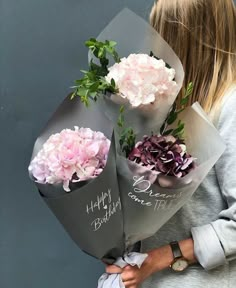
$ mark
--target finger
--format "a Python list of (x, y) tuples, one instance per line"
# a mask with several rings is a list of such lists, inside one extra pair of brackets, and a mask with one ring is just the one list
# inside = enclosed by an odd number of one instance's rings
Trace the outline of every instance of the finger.
[(126, 271), (123, 271), (121, 274), (121, 278), (123, 282), (126, 281), (133, 281), (135, 280), (135, 276), (133, 272), (134, 271), (129, 271), (130, 270)]
[(106, 273), (111, 274), (117, 274), (115, 273), (119, 274), (122, 273), (122, 269), (119, 267), (115, 265), (108, 265), (106, 268)]
[(134, 267), (130, 265), (128, 265), (124, 267), (123, 270), (130, 270), (134, 269)]

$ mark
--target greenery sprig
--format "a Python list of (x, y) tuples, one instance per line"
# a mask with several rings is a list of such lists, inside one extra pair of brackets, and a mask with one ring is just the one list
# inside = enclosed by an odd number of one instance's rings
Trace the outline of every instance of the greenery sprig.
[[(177, 138), (182, 139), (183, 137), (184, 129), (185, 125), (183, 121), (179, 120), (178, 119), (178, 116), (185, 108), (193, 91), (193, 82), (189, 83), (185, 91), (184, 97), (181, 99), (180, 104), (181, 107), (178, 110), (177, 107), (176, 101), (173, 105), (170, 111), (169, 112), (167, 117), (160, 130), (160, 134), (164, 136), (168, 135), (172, 135)], [(132, 127), (125, 128), (125, 118), (124, 116), (125, 108), (123, 105), (120, 107), (119, 114), (117, 124), (120, 130), (120, 142), (119, 142), (121, 149), (121, 151), (125, 153), (126, 157), (130, 154), (133, 149), (135, 145), (136, 139), (136, 135)], [(176, 128), (170, 128), (169, 126), (173, 124), (176, 120), (178, 120), (177, 126)]]
[(75, 89), (72, 94), (71, 99), (77, 96), (79, 96), (82, 102), (87, 106), (89, 105), (89, 99), (96, 101), (99, 93), (103, 93), (107, 92), (116, 93), (118, 92), (114, 79), (112, 79), (110, 83), (106, 81), (105, 76), (109, 73), (108, 69), (109, 61), (108, 57), (111, 56), (115, 62), (120, 62), (119, 56), (115, 49), (117, 43), (113, 41), (109, 41), (107, 40), (104, 42), (97, 41), (95, 38), (91, 38), (91, 39), (85, 42), (85, 44), (93, 54), (99, 61), (99, 64), (95, 64), (92, 59), (89, 64), (89, 71), (81, 70), (84, 75), (81, 79), (75, 81), (75, 86), (71, 87)]
[(171, 125), (178, 119), (178, 116), (185, 108), (193, 91), (193, 84), (194, 83), (190, 82), (185, 90), (185, 94), (183, 98), (181, 99), (180, 104), (181, 108), (177, 110), (177, 106), (176, 102), (175, 102), (170, 110), (166, 119), (161, 127), (160, 132), (160, 134), (164, 136), (168, 135), (172, 135), (177, 138), (182, 139), (183, 137), (184, 129), (185, 125), (180, 119), (177, 123), (177, 128), (174, 129), (169, 127)]
[(125, 121), (124, 114), (125, 108), (123, 105), (120, 107), (119, 114), (119, 115), (117, 123), (118, 126), (120, 131), (119, 135), (120, 139), (119, 142), (121, 149), (121, 151), (125, 153), (126, 157), (128, 157), (135, 145), (136, 139), (136, 135), (134, 132), (133, 128), (130, 127), (126, 128), (125, 127)]

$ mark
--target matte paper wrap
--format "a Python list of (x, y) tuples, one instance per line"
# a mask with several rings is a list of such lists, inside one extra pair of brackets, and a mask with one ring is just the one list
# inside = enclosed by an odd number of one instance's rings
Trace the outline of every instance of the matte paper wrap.
[[(138, 135), (137, 140), (141, 140), (144, 135), (151, 135), (151, 131), (159, 135), (160, 128), (166, 118), (167, 114), (183, 84), (184, 74), (182, 65), (178, 57), (171, 48), (157, 32), (148, 23), (128, 9), (124, 9), (121, 13), (118, 14), (100, 34), (97, 39), (101, 41), (109, 40), (113, 40), (117, 42), (116, 50), (121, 58), (126, 57), (133, 53), (139, 53), (150, 54), (151, 50), (155, 56), (165, 61), (170, 67), (175, 69), (176, 73), (175, 78), (178, 88), (176, 95), (168, 102), (163, 101), (163, 104), (156, 110), (143, 110), (143, 107), (133, 108), (127, 103), (117, 100), (116, 95), (108, 94), (100, 96), (97, 105), (114, 124), (117, 153), (117, 160), (118, 180), (120, 188), (121, 199), (123, 210), (125, 239), (127, 247), (156, 233), (189, 199), (206, 176), (223, 152), (225, 147), (216, 129), (214, 128), (201, 108), (197, 103), (185, 110), (179, 117), (185, 124), (185, 141), (188, 152), (196, 158), (197, 168), (183, 178), (179, 179), (174, 177), (162, 176), (157, 177), (156, 173), (128, 160), (120, 153), (119, 140), (116, 123), (118, 118), (120, 105), (124, 104), (126, 108), (124, 113), (125, 123), (125, 127), (132, 127)], [(91, 53), (89, 53), (89, 60), (96, 62)], [(110, 65), (114, 65), (111, 60)]]
[[(121, 199), (123, 206), (124, 227), (126, 243), (127, 246), (131, 245), (136, 242), (147, 238), (156, 233), (189, 199), (225, 150), (225, 146), (218, 132), (210, 122), (198, 103), (195, 103), (192, 107), (188, 107), (181, 113), (179, 117), (185, 124), (185, 142), (188, 152), (194, 157), (197, 167), (184, 177), (180, 178), (169, 176), (157, 175), (157, 173), (131, 161), (124, 157), (119, 151), (119, 144), (117, 143), (118, 153), (117, 154), (117, 163), (118, 177), (120, 188)], [(143, 134), (139, 134), (137, 141), (142, 139)], [(152, 129), (149, 134), (156, 130)]]
[[(125, 8), (113, 19), (99, 35), (96, 39), (100, 41), (113, 40), (117, 43), (116, 49), (120, 57), (127, 57), (131, 54), (136, 53), (140, 53), (149, 55), (151, 51), (157, 57), (163, 60), (172, 68), (176, 70), (175, 79), (178, 88), (176, 94), (168, 101), (161, 101), (163, 102), (157, 109), (153, 110), (147, 105), (148, 108), (142, 107), (135, 108), (127, 103), (122, 101), (122, 98), (112, 94), (101, 95), (97, 103), (101, 108), (109, 119), (115, 124), (117, 123), (120, 105), (125, 104), (126, 108), (126, 112), (124, 113), (127, 125), (133, 127), (135, 131), (141, 131), (145, 133), (146, 129), (155, 125), (156, 128), (161, 126), (165, 119), (167, 114), (183, 84), (184, 74), (182, 65), (179, 59), (173, 50), (157, 32), (153, 27), (140, 17), (133, 12), (126, 8)], [(97, 59), (89, 52), (89, 62), (92, 58), (96, 64)], [(113, 66), (114, 62), (111, 58), (108, 66)]]
[[(72, 128), (76, 126), (90, 128), (95, 131), (102, 131), (111, 142), (108, 160), (105, 169), (96, 179), (71, 185), (71, 193), (66, 193), (60, 185), (48, 185), (36, 184), (44, 200), (72, 238), (83, 251), (97, 258), (113, 261), (129, 250), (137, 242), (153, 235), (187, 202), (212, 167), (224, 151), (225, 147), (217, 131), (211, 124), (198, 104), (188, 108), (179, 116), (185, 124), (185, 140), (188, 152), (196, 158), (197, 168), (181, 179), (166, 176), (158, 177), (155, 173), (128, 160), (120, 153), (118, 143), (119, 139), (114, 128), (117, 121), (120, 104), (114, 102), (114, 95), (104, 95), (95, 103), (91, 103), (88, 109), (80, 101), (79, 97), (71, 100), (69, 95), (60, 106), (36, 141), (32, 158), (36, 155), (51, 134), (58, 132), (65, 128)], [(171, 48), (149, 24), (129, 10), (125, 8), (103, 31), (98, 37), (98, 40), (116, 40), (118, 54), (122, 57), (126, 57), (132, 53), (144, 53), (149, 54), (151, 50), (154, 55), (162, 59), (177, 71), (175, 79), (178, 85), (178, 92), (181, 88), (184, 76), (183, 68), (180, 61)], [(133, 109), (127, 105), (128, 109), (125, 114), (126, 124), (131, 126), (138, 135), (137, 140), (141, 139), (145, 134), (150, 134), (152, 131), (158, 133), (161, 125), (165, 119), (169, 110), (175, 99), (175, 96), (170, 102), (152, 113), (144, 113), (138, 109)]]
[(56, 216), (70, 236), (79, 246), (83, 251), (91, 255), (100, 259), (104, 258), (115, 259), (123, 254), (124, 250), (123, 227), (123, 220), (121, 204), (117, 180), (115, 150), (113, 131), (113, 127), (100, 111), (92, 103), (88, 109), (81, 103), (79, 98), (71, 100), (69, 95), (54, 114), (35, 143), (32, 159), (37, 154), (51, 134), (59, 132), (63, 129), (68, 128), (73, 129), (74, 126), (90, 128), (95, 131), (100, 131), (104, 133), (107, 138), (111, 140), (109, 155), (106, 166), (103, 171), (97, 178), (87, 181), (80, 182), (72, 185), (71, 188), (72, 192), (65, 192), (61, 185), (41, 184), (35, 183), (48, 206)]

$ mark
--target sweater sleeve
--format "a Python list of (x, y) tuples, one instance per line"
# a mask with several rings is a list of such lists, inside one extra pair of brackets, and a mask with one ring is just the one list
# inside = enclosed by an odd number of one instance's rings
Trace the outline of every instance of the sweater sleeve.
[(201, 265), (207, 270), (209, 270), (226, 263), (231, 260), (236, 259), (236, 92), (235, 90), (225, 101), (220, 114), (218, 125), (218, 130), (226, 145), (226, 150), (215, 165), (215, 169), (217, 178), (222, 195), (228, 205), (224, 210), (220, 212), (217, 220), (204, 226), (195, 227), (191, 230), (194, 242), (194, 250), (196, 257)]

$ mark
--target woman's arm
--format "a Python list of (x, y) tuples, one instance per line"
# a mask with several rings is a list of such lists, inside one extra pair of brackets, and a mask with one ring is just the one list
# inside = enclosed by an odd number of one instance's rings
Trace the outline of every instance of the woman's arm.
[(204, 268), (208, 270), (224, 264), (228, 261), (236, 259), (236, 89), (234, 89), (232, 93), (227, 96), (223, 105), (219, 120), (218, 127), (219, 132), (223, 139), (226, 145), (226, 150), (216, 164), (215, 169), (218, 182), (225, 204), (225, 208), (219, 214), (218, 219), (206, 225), (192, 228), (192, 236), (194, 240), (194, 246), (195, 254), (199, 262)]
[[(126, 288), (135, 288), (153, 273), (160, 271), (169, 267), (173, 260), (173, 256), (172, 251), (170, 245), (167, 245), (160, 247), (147, 252), (148, 256), (144, 262), (140, 269), (136, 266), (134, 267), (130, 266), (126, 266), (126, 267), (122, 269), (114, 265), (107, 266), (106, 271), (108, 273), (121, 273), (121, 277), (124, 284)], [(193, 241), (190, 237), (190, 239), (183, 240), (179, 242), (180, 248), (184, 257), (187, 259), (190, 264), (195, 263), (196, 259), (194, 253), (194, 248)]]
[[(170, 245), (166, 245), (150, 251), (149, 252), (148, 254), (150, 259), (148, 260), (153, 268), (152, 267), (153, 272), (157, 272), (167, 268), (170, 266), (173, 260), (173, 254)], [(193, 264), (197, 261), (195, 256), (194, 253), (194, 244), (192, 238), (188, 238), (190, 239), (183, 240), (179, 242), (179, 245), (182, 253), (184, 257), (188, 260), (189, 264)]]

